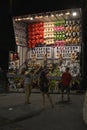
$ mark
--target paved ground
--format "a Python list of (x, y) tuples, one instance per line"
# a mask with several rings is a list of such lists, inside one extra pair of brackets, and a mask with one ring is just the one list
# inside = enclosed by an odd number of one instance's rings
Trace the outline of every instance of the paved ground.
[(87, 125), (87, 91), (86, 91), (84, 99), (83, 108), (83, 119), (86, 125)]
[[(41, 113), (43, 110), (41, 106), (42, 106), (42, 97), (40, 93), (32, 93), (31, 96), (31, 103), (33, 104), (25, 105), (24, 102), (24, 93), (10, 93), (8, 94), (0, 94), (0, 126), (13, 122), (20, 121), (24, 119), (29, 118), (33, 116), (37, 116), (36, 115)], [(82, 117), (84, 122), (87, 123), (87, 107), (86, 109), (87, 104), (85, 103), (87, 103), (86, 98), (87, 100), (87, 96), (84, 92), (84, 94), (72, 94), (71, 96), (73, 107), (70, 109), (74, 109), (72, 108), (76, 107), (76, 104), (78, 104), (78, 107), (76, 109), (77, 112), (79, 108), (80, 109), (82, 110), (80, 110), (81, 114), (81, 118)], [(57, 103), (58, 105), (61, 104), (61, 95), (59, 94), (51, 94), (51, 96), (56, 107)], [(46, 108), (50, 106), (50, 105), (47, 99), (46, 101)], [(66, 105), (67, 102), (63, 102), (63, 105)], [(66, 96), (65, 97), (66, 99)]]

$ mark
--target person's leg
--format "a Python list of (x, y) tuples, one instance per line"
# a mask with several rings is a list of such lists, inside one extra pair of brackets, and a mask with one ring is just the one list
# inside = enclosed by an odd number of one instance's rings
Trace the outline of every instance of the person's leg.
[(67, 92), (67, 100), (70, 101), (70, 94), (71, 93)]
[(67, 91), (67, 100), (70, 101), (70, 88), (68, 86)]
[(45, 105), (45, 93), (42, 93), (42, 106), (44, 109)]
[(48, 94), (50, 93), (46, 93), (47, 96), (49, 100), (52, 107), (54, 107), (52, 99), (50, 95)]
[(29, 89), (28, 85), (26, 85), (24, 86), (25, 92), (25, 103), (28, 104), (29, 102)]
[(29, 103), (31, 103), (30, 100), (31, 91), (32, 87), (33, 86), (29, 85), (28, 94), (28, 99)]
[(61, 91), (61, 99), (63, 102), (64, 96), (64, 88), (62, 88)]

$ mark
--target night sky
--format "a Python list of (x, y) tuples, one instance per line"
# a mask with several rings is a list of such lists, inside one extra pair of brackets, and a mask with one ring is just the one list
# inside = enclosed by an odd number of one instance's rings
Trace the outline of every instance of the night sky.
[(33, 13), (44, 12), (45, 10), (45, 12), (49, 11), (47, 12), (52, 11), (56, 11), (62, 9), (66, 9), (80, 7), (82, 6), (82, 1), (84, 0), (40, 0), (42, 1), (38, 0), (30, 0), (32, 1), (28, 0), (13, 0), (12, 7), (12, 14), (15, 15), (19, 15)]

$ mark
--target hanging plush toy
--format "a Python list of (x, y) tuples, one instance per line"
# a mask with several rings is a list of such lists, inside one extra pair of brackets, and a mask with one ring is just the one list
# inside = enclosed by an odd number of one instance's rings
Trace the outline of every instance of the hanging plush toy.
[(72, 63), (75, 62), (76, 58), (76, 53), (74, 52), (72, 53), (71, 54), (71, 61)]

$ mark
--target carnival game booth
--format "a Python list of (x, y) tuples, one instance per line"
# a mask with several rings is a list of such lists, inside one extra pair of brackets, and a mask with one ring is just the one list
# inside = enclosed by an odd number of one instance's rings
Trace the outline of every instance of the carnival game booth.
[[(13, 22), (15, 35), (15, 39), (17, 48), (17, 51), (16, 49), (19, 58), (18, 67), (23, 66), (24, 62), (26, 61), (28, 62), (28, 66), (29, 68), (41, 66), (48, 66), (50, 70), (51, 70), (53, 66), (55, 68), (53, 73), (51, 73), (52, 75), (57, 76), (61, 76), (62, 72), (64, 71), (66, 66), (70, 66), (70, 70), (74, 78), (75, 77), (82, 74), (82, 66), (83, 68), (81, 57), (79, 56), (81, 56), (83, 52), (82, 33), (82, 16), (81, 9), (79, 8), (74, 8), (76, 9), (71, 9), (56, 11), (47, 12), (35, 14), (30, 14), (22, 16), (18, 16), (13, 18)], [(12, 60), (9, 61), (12, 62)]]

